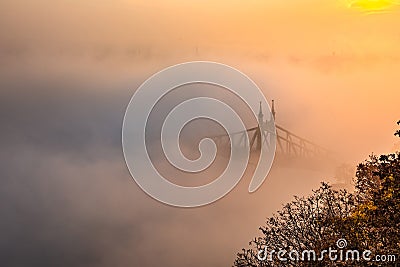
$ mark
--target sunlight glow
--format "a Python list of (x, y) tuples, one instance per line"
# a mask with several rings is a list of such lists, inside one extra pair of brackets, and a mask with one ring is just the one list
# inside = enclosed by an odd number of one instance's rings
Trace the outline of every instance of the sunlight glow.
[(400, 5), (400, 1), (388, 0), (349, 0), (348, 3), (348, 7), (351, 8), (356, 8), (368, 13), (379, 13), (386, 12), (390, 11), (393, 7)]

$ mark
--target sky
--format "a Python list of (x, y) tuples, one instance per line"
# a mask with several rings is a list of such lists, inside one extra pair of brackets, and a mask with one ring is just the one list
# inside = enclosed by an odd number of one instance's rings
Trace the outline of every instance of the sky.
[(232, 192), (212, 205), (194, 209), (182, 209), (166, 206), (147, 196), (133, 181), (124, 163), (121, 144), (121, 127), (126, 106), (135, 89), (152, 74), (170, 65), (193, 60), (209, 60), (228, 64), (244, 72), (256, 82), (269, 100), (276, 99), (277, 123), (304, 137), (333, 150), (343, 162), (354, 166), (371, 155), (392, 152), (400, 145), (393, 135), (399, 119), (398, 104), (400, 97), (398, 70), (400, 66), (400, 8), (395, 5), (383, 10), (365, 10), (363, 3), (324, 0), (268, 1), (255, 0), (245, 1), (127, 1), (6, 0), (0, 2), (0, 145), (0, 233), (0, 260), (3, 266), (157, 266), (227, 266), (232, 265), (236, 253), (256, 235), (260, 224), (294, 195), (307, 195), (323, 180), (332, 181), (332, 171), (318, 171), (274, 165), (266, 181), (255, 194), (247, 194), (250, 177), (245, 177)]

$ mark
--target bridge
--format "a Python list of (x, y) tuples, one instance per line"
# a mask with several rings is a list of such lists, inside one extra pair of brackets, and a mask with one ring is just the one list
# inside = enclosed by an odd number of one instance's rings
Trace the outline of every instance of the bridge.
[(284, 158), (311, 159), (325, 158), (330, 158), (332, 153), (327, 149), (312, 142), (296, 134), (277, 124), (275, 124), (275, 132), (273, 126), (276, 115), (274, 103), (272, 99), (272, 119), (264, 121), (261, 102), (258, 117), (258, 125), (244, 131), (233, 133), (220, 135), (212, 137), (216, 144), (223, 146), (227, 145), (231, 139), (231, 145), (245, 149), (250, 149), (250, 151), (259, 151), (263, 142), (268, 142), (268, 135), (276, 135), (276, 156)]

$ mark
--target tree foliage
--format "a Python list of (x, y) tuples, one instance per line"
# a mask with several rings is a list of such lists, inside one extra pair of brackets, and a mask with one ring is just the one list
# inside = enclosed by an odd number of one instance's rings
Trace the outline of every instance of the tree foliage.
[[(399, 138), (400, 136), (400, 130), (397, 130), (394, 135), (396, 136), (396, 134)], [(400, 120), (396, 123), (399, 125), (400, 125)]]
[[(258, 252), (266, 247), (269, 251), (276, 250), (297, 251), (314, 250), (318, 253), (323, 249), (327, 248), (336, 242), (341, 236), (334, 232), (331, 223), (341, 218), (345, 218), (349, 215), (354, 204), (354, 196), (348, 193), (344, 190), (338, 191), (333, 190), (328, 184), (323, 183), (319, 189), (313, 191), (313, 194), (307, 197), (295, 197), (294, 201), (287, 204), (275, 215), (267, 220), (266, 225), (259, 228), (263, 235), (250, 242), (251, 249), (244, 249), (239, 254), (233, 266), (278, 266), (282, 263), (277, 259), (271, 257), (272, 261), (260, 261), (257, 256)], [(300, 262), (288, 262), (286, 266), (303, 266)], [(320, 261), (312, 266), (325, 266), (328, 264), (324, 261)]]
[(358, 199), (357, 203), (350, 217), (347, 218), (343, 224), (353, 231), (352, 239), (359, 247), (368, 248), (378, 254), (399, 254), (400, 245), (400, 153), (385, 155), (373, 156), (366, 162), (359, 164), (356, 175), (357, 177), (356, 191)]
[[(400, 153), (379, 156), (373, 155), (366, 161), (358, 165), (356, 173), (356, 189), (354, 193), (349, 193), (344, 190), (333, 190), (330, 185), (324, 183), (308, 197), (297, 197), (291, 202), (287, 204), (276, 214), (267, 220), (265, 225), (260, 227), (261, 235), (250, 242), (250, 248), (244, 249), (238, 253), (234, 265), (239, 267), (250, 266), (339, 266), (347, 266), (348, 263), (333, 262), (327, 260), (314, 262), (310, 265), (309, 261), (288, 261), (283, 262), (275, 257), (268, 260), (259, 260), (258, 253), (267, 247), (269, 251), (278, 250), (293, 251), (314, 250), (318, 253), (327, 248), (333, 246), (338, 239), (343, 238), (349, 242), (347, 249), (355, 249), (359, 251), (371, 250), (373, 255), (395, 255), (398, 263), (399, 257), (400, 243)], [(353, 261), (351, 266), (364, 266), (368, 265), (375, 266), (373, 262), (365, 262)], [(400, 130), (394, 134), (400, 136)]]

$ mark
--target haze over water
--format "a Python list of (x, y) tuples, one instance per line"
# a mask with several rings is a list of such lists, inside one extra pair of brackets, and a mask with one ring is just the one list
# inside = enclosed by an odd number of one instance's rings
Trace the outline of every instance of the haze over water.
[(0, 2), (0, 94), (1, 148), (0, 211), (1, 217), (0, 266), (153, 266), (161, 263), (165, 266), (231, 266), (237, 252), (255, 235), (265, 218), (277, 210), (294, 195), (308, 194), (323, 180), (333, 181), (333, 173), (273, 166), (270, 175), (260, 189), (253, 194), (246, 193), (250, 177), (245, 177), (233, 191), (220, 201), (202, 208), (178, 209), (163, 205), (148, 197), (133, 181), (126, 168), (121, 149), (121, 125), (126, 106), (135, 89), (152, 74), (170, 65), (193, 60), (209, 60), (228, 64), (247, 74), (260, 86), (268, 99), (276, 101), (277, 123), (302, 136), (335, 151), (343, 162), (355, 165), (373, 152), (377, 154), (395, 151), (396, 145), (395, 132), (398, 115), (400, 53), (399, 14), (396, 8), (385, 14), (366, 15), (360, 10), (348, 7), (341, 2), (305, 0), (294, 1), (191, 1), (78, 1), (15, 1)]

